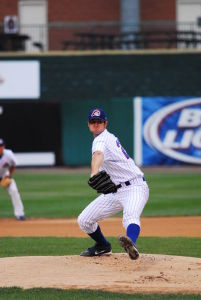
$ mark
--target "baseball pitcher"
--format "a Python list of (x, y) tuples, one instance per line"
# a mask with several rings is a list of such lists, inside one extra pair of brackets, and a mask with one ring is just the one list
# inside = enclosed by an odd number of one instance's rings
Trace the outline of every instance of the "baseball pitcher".
[(15, 170), (16, 164), (16, 160), (14, 154), (11, 150), (5, 149), (5, 143), (3, 139), (0, 139), (0, 185), (7, 190), (9, 195), (10, 195), (14, 211), (14, 214), (18, 221), (19, 220), (25, 220), (24, 209), (22, 201), (15, 181), (12, 177), (13, 174)]
[(86, 207), (78, 217), (78, 222), (81, 229), (86, 233), (95, 241), (95, 245), (87, 249), (80, 254), (82, 256), (97, 256), (110, 254), (112, 249), (111, 245), (101, 231), (98, 221), (111, 216), (123, 210), (123, 225), (126, 230), (126, 235), (118, 237), (120, 244), (128, 254), (131, 259), (135, 260), (139, 257), (139, 253), (136, 244), (140, 231), (140, 216), (147, 201), (149, 196), (149, 189), (143, 174), (141, 170), (136, 166), (132, 158), (131, 159), (121, 144), (118, 138), (106, 129), (108, 122), (105, 112), (99, 108), (90, 110), (88, 118), (88, 127), (94, 138), (92, 146), (91, 176), (87, 184), (101, 194)]

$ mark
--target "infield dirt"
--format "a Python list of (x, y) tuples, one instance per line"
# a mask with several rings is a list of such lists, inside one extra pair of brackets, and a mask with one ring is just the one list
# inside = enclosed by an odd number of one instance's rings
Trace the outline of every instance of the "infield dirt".
[[(81, 237), (86, 237), (87, 235), (81, 231), (79, 227), (76, 219), (52, 219), (36, 218), (38, 219), (30, 218), (25, 221), (18, 221), (14, 219), (0, 219), (0, 236), (40, 236)], [(141, 218), (141, 236), (146, 236), (171, 237), (176, 236), (201, 237), (201, 216), (194, 216), (184, 217), (161, 217), (160, 218), (154, 217)], [(100, 222), (102, 230), (106, 236), (119, 236), (120, 234), (125, 232), (122, 225), (122, 218), (109, 218)]]

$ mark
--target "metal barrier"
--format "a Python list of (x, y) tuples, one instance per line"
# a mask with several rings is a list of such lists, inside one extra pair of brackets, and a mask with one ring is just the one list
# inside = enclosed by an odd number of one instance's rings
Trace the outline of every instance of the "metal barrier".
[(63, 49), (83, 50), (106, 49), (139, 49), (162, 48), (174, 48), (181, 47), (187, 48), (191, 47), (196, 48), (201, 45), (201, 32), (189, 31), (164, 31), (141, 31), (122, 33), (118, 34), (93, 32), (79, 32), (75, 33), (75, 39), (63, 41)]
[[(142, 22), (137, 24), (133, 23), (123, 24), (120, 22), (92, 22), (50, 22), (48, 26), (42, 25), (35, 25), (19, 26), (19, 31), (15, 37), (27, 36), (22, 45), (17, 47), (10, 43), (8, 48), (1, 37), (0, 40), (0, 51), (14, 51), (23, 50), (27, 52), (32, 51), (59, 50), (71, 50), (116, 49), (140, 49), (163, 48), (201, 48), (201, 27), (199, 27), (197, 23), (179, 23), (172, 21), (156, 21)], [(3, 37), (3, 24), (0, 23), (0, 32)], [(12, 35), (8, 34), (7, 38), (11, 39)]]

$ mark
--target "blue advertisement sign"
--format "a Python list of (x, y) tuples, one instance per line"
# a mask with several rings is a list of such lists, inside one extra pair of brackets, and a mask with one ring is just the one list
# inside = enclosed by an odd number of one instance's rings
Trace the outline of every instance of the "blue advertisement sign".
[(141, 164), (145, 166), (156, 165), (200, 164), (201, 164), (201, 98), (179, 97), (141, 97), (142, 121), (142, 142), (141, 149), (142, 155), (141, 160)]

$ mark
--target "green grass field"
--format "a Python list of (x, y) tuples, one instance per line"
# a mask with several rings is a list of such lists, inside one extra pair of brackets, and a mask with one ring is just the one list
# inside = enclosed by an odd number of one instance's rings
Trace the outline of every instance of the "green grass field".
[(121, 294), (108, 292), (85, 290), (80, 290), (76, 291), (72, 290), (67, 291), (58, 289), (33, 289), (25, 290), (17, 288), (4, 288), (0, 290), (0, 300), (13, 300), (17, 299), (22, 300), (56, 300), (60, 299), (65, 300), (106, 300), (104, 299), (111, 300), (162, 300), (160, 299), (167, 300), (200, 300), (200, 295), (189, 295), (175, 294), (159, 295), (143, 294), (145, 295), (139, 294), (131, 294), (133, 295), (125, 294)]
[[(61, 255), (79, 255), (81, 251), (93, 244), (92, 240), (88, 238), (77, 238), (45, 237), (20, 237), (16, 238), (12, 237), (4, 237), (0, 239), (1, 246), (0, 249), (0, 257), (28, 256), (44, 256), (48, 255), (52, 256)], [(140, 237), (138, 243), (138, 247), (141, 253), (158, 254), (175, 255), (182, 256), (201, 257), (201, 238), (189, 238), (185, 237), (175, 238), (167, 238), (145, 237)], [(112, 244), (112, 249), (113, 253), (124, 253), (118, 242), (117, 238), (109, 237), (109, 240)]]
[[(41, 172), (40, 169), (33, 172), (24, 171), (16, 172), (15, 176), (23, 201), (27, 217), (37, 217), (68, 218), (77, 217), (81, 210), (98, 194), (87, 186), (88, 173), (74, 173), (54, 171)], [(146, 174), (146, 178), (150, 188), (150, 198), (143, 212), (143, 216), (152, 216), (201, 215), (201, 174), (197, 173), (153, 173)], [(0, 237), (0, 257), (17, 256), (42, 255), (72, 255), (79, 254), (80, 250), (84, 249), (93, 243), (89, 238), (58, 238), (54, 237), (42, 238), (36, 238), (30, 237), (24, 238)], [(55, 289), (36, 289), (24, 290), (13, 287), (13, 288), (0, 288), (0, 299), (91, 299), (180, 299), (201, 299), (201, 295), (145, 295), (141, 294), (133, 295), (129, 295), (97, 291), (80, 290), (76, 291), (67, 291)], [(201, 257), (201, 238), (168, 238), (140, 237), (138, 244), (139, 249), (141, 253), (146, 253)], [(5, 190), (0, 189), (0, 218), (13, 217), (12, 205), (9, 196)], [(108, 239), (112, 242), (113, 252), (122, 252), (116, 238), (111, 237)]]
[[(77, 217), (84, 207), (97, 196), (97, 193), (90, 188), (87, 184), (88, 177), (88, 173), (72, 173), (72, 174), (61, 172), (41, 172), (38, 170), (33, 173), (25, 171), (22, 171), (15, 174), (15, 178), (18, 185), (25, 208), (27, 217), (69, 217), (67, 218)], [(201, 174), (195, 173), (186, 173), (182, 174), (174, 173), (169, 174), (155, 173), (148, 173), (146, 177), (150, 190), (150, 198), (143, 212), (143, 216), (162, 216), (185, 215), (201, 215)], [(12, 217), (13, 215), (10, 198), (5, 190), (0, 189), (0, 217)]]

